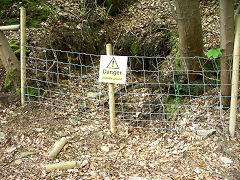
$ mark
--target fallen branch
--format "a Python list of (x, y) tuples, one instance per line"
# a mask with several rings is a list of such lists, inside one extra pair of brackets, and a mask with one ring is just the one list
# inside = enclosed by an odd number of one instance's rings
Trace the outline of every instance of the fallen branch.
[(67, 142), (67, 141), (66, 137), (62, 137), (60, 141), (58, 141), (55, 143), (53, 148), (49, 154), (49, 158), (55, 158), (59, 153), (64, 146)]

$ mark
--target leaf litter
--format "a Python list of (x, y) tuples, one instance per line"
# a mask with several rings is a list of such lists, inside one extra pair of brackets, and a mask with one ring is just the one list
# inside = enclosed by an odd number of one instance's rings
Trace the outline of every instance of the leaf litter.
[[(0, 107), (1, 111), (0, 121), (1, 129), (0, 160), (0, 179), (16, 179), (20, 178), (24, 179), (50, 179), (52, 174), (45, 171), (43, 167), (47, 164), (65, 161), (76, 161), (81, 162), (78, 167), (64, 171), (56, 170), (54, 174), (56, 179), (225, 179), (240, 179), (240, 173), (239, 168), (240, 153), (239, 138), (229, 140), (229, 138), (217, 133), (203, 139), (190, 131), (172, 131), (137, 129), (119, 129), (118, 135), (112, 135), (109, 131), (109, 126), (108, 122), (102, 120), (103, 115), (96, 117), (97, 112), (93, 110), (89, 109), (88, 119), (93, 121), (78, 121), (70, 116), (70, 113), (48, 108), (31, 105), (22, 107), (17, 103), (8, 106), (4, 105)], [(144, 25), (149, 20), (146, 12), (151, 11), (160, 14), (165, 14), (168, 19), (169, 23), (176, 27), (174, 20), (167, 10), (167, 3), (162, 5), (160, 2), (142, 1), (135, 4), (130, 8), (126, 10), (127, 17), (119, 17), (118, 23), (125, 18), (123, 27), (121, 23), (115, 25), (124, 32), (144, 33)], [(212, 1), (212, 7), (204, 1), (201, 4), (205, 48), (215, 47), (219, 43), (218, 16), (210, 17), (211, 13), (218, 11), (218, 1)], [(62, 136), (69, 138), (69, 142), (54, 160), (48, 159), (48, 153), (52, 145)], [(44, 22), (39, 29), (29, 31), (30, 36), (35, 37), (37, 33), (40, 39), (46, 32), (47, 34), (49, 25)], [(192, 119), (202, 113), (200, 111), (189, 111)], [(202, 99), (195, 99), (196, 103), (203, 102)], [(206, 103), (214, 103), (214, 98)], [(154, 7), (161, 7), (156, 12)], [(88, 96), (97, 96), (95, 93)], [(39, 41), (34, 38), (34, 43)], [(96, 119), (100, 122), (93, 123)], [(239, 131), (237, 131), (237, 137), (239, 137)], [(106, 112), (105, 117), (109, 116)], [(160, 24), (165, 22), (161, 20)], [(143, 92), (148, 89), (142, 89)]]

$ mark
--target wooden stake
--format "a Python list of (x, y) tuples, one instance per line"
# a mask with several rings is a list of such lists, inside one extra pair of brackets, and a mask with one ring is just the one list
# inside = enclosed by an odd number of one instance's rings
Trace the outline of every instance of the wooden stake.
[(236, 21), (235, 29), (236, 28), (235, 33), (234, 48), (233, 55), (233, 59), (232, 78), (232, 83), (231, 98), (230, 115), (229, 130), (231, 137), (234, 137), (235, 129), (236, 125), (237, 109), (238, 88), (239, 74), (239, 70), (240, 52), (240, 40), (239, 42), (240, 36), (240, 15), (238, 15)]
[[(113, 83), (109, 83), (109, 105), (110, 121), (110, 129), (111, 133), (116, 134), (116, 125), (115, 108), (115, 104), (114, 89), (114, 85)], [(111, 44), (107, 44), (106, 47), (106, 54), (111, 56), (112, 54), (113, 56), (112, 50), (112, 46)]]
[(26, 11), (24, 7), (21, 7), (20, 10), (20, 25), (21, 35), (20, 40), (21, 38), (20, 47), (20, 53), (21, 71), (21, 104), (24, 105), (25, 99), (25, 92), (26, 74)]
[(19, 23), (18, 25), (12, 25), (4, 26), (0, 26), (0, 30), (2, 31), (13, 30), (18, 30), (20, 27)]

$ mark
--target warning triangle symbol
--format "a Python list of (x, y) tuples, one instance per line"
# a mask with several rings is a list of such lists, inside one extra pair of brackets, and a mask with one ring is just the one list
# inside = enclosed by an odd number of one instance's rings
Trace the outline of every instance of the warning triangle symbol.
[(107, 68), (112, 69), (119, 69), (118, 65), (114, 57), (113, 57), (109, 64), (108, 64)]

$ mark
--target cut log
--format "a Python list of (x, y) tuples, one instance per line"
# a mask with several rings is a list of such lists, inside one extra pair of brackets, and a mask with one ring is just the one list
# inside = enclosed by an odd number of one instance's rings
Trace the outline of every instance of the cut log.
[(67, 142), (67, 141), (66, 137), (62, 137), (61, 140), (60, 140), (55, 143), (53, 148), (49, 154), (49, 158), (53, 159), (54, 158), (58, 155), (61, 150)]
[(67, 162), (63, 162), (54, 164), (50, 164), (45, 166), (45, 170), (48, 172), (50, 172), (56, 169), (63, 170), (65, 170), (73, 168), (77, 165), (77, 162), (75, 161), (69, 161)]

